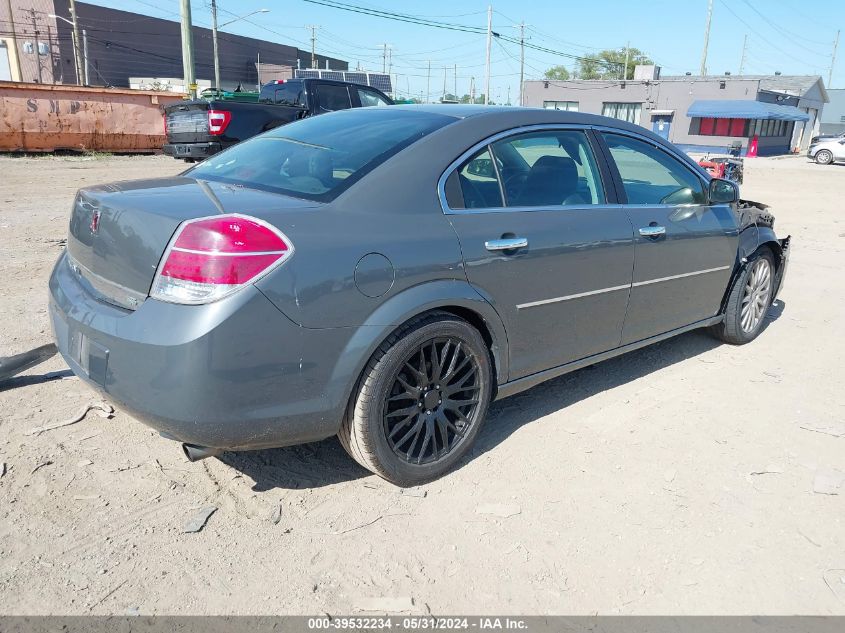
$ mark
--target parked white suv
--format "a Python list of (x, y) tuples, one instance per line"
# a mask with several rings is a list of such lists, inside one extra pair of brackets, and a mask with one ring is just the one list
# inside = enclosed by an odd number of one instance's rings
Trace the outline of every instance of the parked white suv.
[(827, 165), (837, 161), (845, 161), (845, 138), (833, 137), (835, 138), (821, 139), (811, 144), (808, 150), (808, 157), (814, 160), (819, 164)]

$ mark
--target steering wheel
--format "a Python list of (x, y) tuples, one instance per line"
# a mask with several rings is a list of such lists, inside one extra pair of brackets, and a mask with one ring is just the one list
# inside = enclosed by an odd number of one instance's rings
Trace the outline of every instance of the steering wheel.
[(507, 195), (509, 195), (518, 193), (522, 188), (527, 178), (527, 173), (517, 171), (503, 178), (503, 187)]
[(695, 197), (691, 187), (682, 187), (669, 193), (660, 200), (660, 204), (691, 204), (695, 202)]

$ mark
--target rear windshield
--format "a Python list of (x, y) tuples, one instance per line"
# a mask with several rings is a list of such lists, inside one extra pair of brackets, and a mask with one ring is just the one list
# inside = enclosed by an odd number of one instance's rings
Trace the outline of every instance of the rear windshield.
[(317, 201), (330, 201), (370, 171), (401, 150), (434, 131), (454, 121), (452, 117), (429, 113), (386, 108), (349, 110), (312, 117), (286, 125), (241, 143), (204, 161), (186, 173), (190, 177), (242, 185), (247, 187), (271, 191)]

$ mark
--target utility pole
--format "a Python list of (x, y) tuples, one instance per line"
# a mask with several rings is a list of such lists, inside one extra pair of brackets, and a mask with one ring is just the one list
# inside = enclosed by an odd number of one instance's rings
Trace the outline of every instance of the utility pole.
[(388, 44), (384, 42), (383, 47), (383, 74), (387, 74), (387, 58)]
[(319, 27), (315, 25), (311, 25), (307, 28), (311, 28), (311, 68), (313, 69), (317, 68), (316, 53), (316, 29)]
[(430, 103), (431, 99), (430, 89), (431, 75), (431, 62), (429, 59), (428, 64), (427, 80), (426, 87), (426, 99), (425, 103)]
[(86, 29), (82, 29), (83, 53), (83, 79), (86, 86), (90, 85), (89, 81), (88, 46), (87, 33)]
[(838, 44), (840, 36), (840, 30), (837, 30), (836, 38), (835, 38), (832, 55), (827, 88), (831, 88), (833, 73), (836, 59)]
[(220, 75), (219, 59), (218, 38), (217, 4), (216, 0), (211, 0), (212, 26), (213, 49), (215, 82), (214, 85), (219, 94), (221, 84)]
[(446, 100), (447, 86), (447, 67), (444, 66), (443, 90), (443, 96), (441, 102), (445, 102)]
[(40, 50), (39, 34), (36, 23), (36, 14), (34, 9), (31, 9), (30, 12), (35, 43), (35, 56), (37, 67), (38, 79), (38, 83), (43, 83), (41, 62), (40, 57)]
[(83, 81), (82, 73), (80, 72), (82, 67), (82, 55), (80, 49), (80, 36), (79, 32), (77, 14), (75, 6), (75, 0), (69, 0), (69, 5), (73, 26), (73, 38), (74, 56), (76, 64), (77, 85), (82, 85)]
[(487, 36), (486, 47), (486, 65), (485, 97), (484, 100), (485, 105), (489, 105), (490, 81), (491, 47), (492, 41), (492, 5), (488, 5), (488, 12)]
[(12, 10), (11, 0), (6, 1), (11, 28), (11, 37), (14, 50), (14, 56), (16, 64), (17, 76), (17, 81), (23, 81), (20, 59), (20, 52), (18, 48), (15, 22)]
[(704, 77), (707, 73), (707, 69), (706, 66), (710, 31), (712, 18), (713, 4), (713, 0), (708, 0), (708, 9), (705, 29), (703, 50), (700, 68), (700, 75)]
[(454, 80), (454, 94), (457, 99), (458, 97), (458, 90), (457, 85), (458, 87), (457, 78), (457, 64), (455, 64), (454, 67), (454, 74), (453, 72)]
[(623, 80), (627, 80), (628, 68), (629, 62), (630, 44), (629, 40), (626, 44), (625, 53), (625, 59), (624, 70), (622, 78)]
[(519, 24), (520, 34), (520, 52), (519, 97), (519, 106), (524, 106), (523, 100), (524, 68), (524, 61), (525, 57), (524, 50), (524, 30), (525, 26), (524, 21)]
[(470, 95), (471, 103), (474, 104), (476, 99), (475, 94), (475, 79), (473, 75), (470, 79)]
[(182, 53), (183, 59), (183, 70), (185, 87), (189, 93), (191, 98), (195, 99), (197, 95), (197, 90), (194, 63), (194, 55), (192, 31), (192, 24), (190, 0), (180, 0)]
[(741, 59), (739, 67), (738, 75), (742, 75), (744, 70), (746, 58), (747, 47), (747, 43), (748, 35), (744, 34), (743, 45)]

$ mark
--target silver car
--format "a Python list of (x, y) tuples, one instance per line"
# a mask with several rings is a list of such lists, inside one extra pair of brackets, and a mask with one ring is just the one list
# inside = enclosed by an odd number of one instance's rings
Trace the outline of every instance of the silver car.
[(808, 157), (816, 161), (816, 163), (825, 165), (833, 163), (837, 161), (845, 161), (845, 138), (839, 137), (821, 138), (818, 141), (811, 144), (808, 150)]

